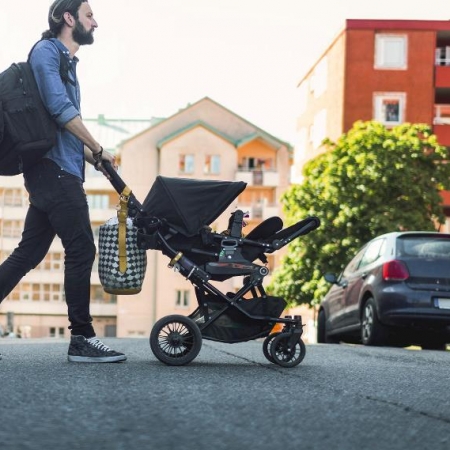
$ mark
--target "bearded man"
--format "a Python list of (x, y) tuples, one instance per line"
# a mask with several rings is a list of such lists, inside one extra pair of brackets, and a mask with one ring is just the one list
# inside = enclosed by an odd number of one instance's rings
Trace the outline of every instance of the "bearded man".
[[(56, 145), (34, 166), (24, 172), (25, 186), (29, 194), (30, 205), (26, 217), (22, 238), (17, 248), (0, 266), (0, 301), (4, 299), (20, 281), (24, 275), (41, 262), (47, 253), (56, 234), (61, 239), (65, 252), (64, 286), (71, 332), (71, 339), (67, 359), (72, 362), (117, 362), (126, 360), (126, 356), (109, 348), (96, 337), (90, 313), (90, 278), (96, 252), (86, 196), (83, 187), (85, 167), (85, 161), (95, 165), (98, 170), (103, 170), (101, 163), (106, 160), (116, 167), (115, 157), (104, 151), (99, 143), (95, 140), (82, 122), (80, 108), (80, 89), (76, 73), (78, 59), (75, 55), (82, 45), (88, 45), (94, 43), (94, 32), (98, 25), (87, 0), (56, 0), (50, 7), (48, 17), (49, 28), (31, 52), (30, 63), (44, 104), (59, 127)], [(62, 80), (60, 73), (60, 58), (66, 58), (68, 68), (67, 79)]]

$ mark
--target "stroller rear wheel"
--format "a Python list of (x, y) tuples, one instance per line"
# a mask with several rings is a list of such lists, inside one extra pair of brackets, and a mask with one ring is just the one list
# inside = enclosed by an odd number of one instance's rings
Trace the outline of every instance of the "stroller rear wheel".
[(271, 346), (273, 341), (277, 336), (281, 334), (281, 332), (275, 332), (266, 337), (263, 343), (263, 353), (267, 360), (272, 363), (276, 364), (276, 361), (272, 358), (271, 353)]
[(193, 320), (188, 317), (180, 315), (169, 315), (158, 320), (153, 327), (150, 336), (150, 346), (152, 351), (157, 359), (166, 364), (176, 366), (188, 364), (197, 356), (200, 351), (202, 344), (202, 336), (199, 327)]
[(270, 346), (270, 353), (275, 363), (283, 367), (291, 368), (301, 363), (305, 356), (306, 352), (306, 348), (304, 343), (300, 338), (293, 347), (289, 345), (290, 339), (293, 336), (289, 333), (281, 333), (274, 338)]

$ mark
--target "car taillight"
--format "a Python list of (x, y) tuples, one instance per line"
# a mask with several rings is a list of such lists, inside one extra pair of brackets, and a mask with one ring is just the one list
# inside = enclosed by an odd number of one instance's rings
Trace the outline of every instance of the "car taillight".
[(409, 278), (409, 273), (406, 266), (403, 262), (397, 260), (393, 260), (383, 264), (382, 271), (383, 280), (388, 281), (400, 281), (405, 280)]

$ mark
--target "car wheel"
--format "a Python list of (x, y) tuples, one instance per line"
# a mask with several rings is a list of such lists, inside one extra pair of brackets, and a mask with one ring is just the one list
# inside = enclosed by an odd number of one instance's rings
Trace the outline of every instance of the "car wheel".
[(361, 340), (364, 345), (379, 346), (384, 345), (386, 342), (387, 332), (385, 327), (380, 322), (377, 315), (375, 302), (373, 298), (368, 298), (364, 304), (362, 309), (361, 322)]
[(326, 343), (326, 321), (325, 314), (323, 310), (320, 310), (318, 314), (317, 329), (317, 342), (320, 343)]
[(325, 312), (324, 310), (320, 310), (318, 315), (317, 326), (317, 342), (320, 343), (338, 343), (339, 341), (335, 338), (328, 336), (326, 330), (326, 317)]

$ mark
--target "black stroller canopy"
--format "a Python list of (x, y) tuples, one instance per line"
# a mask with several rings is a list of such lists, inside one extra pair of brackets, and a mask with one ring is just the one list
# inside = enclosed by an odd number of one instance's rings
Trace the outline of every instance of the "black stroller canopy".
[(241, 181), (234, 182), (211, 180), (202, 180), (157, 176), (154, 183), (143, 204), (143, 209), (149, 214), (160, 219), (164, 219), (177, 231), (188, 237), (198, 234), (201, 228), (206, 225), (210, 225), (214, 220), (220, 216), (231, 203), (246, 187), (246, 183)]

